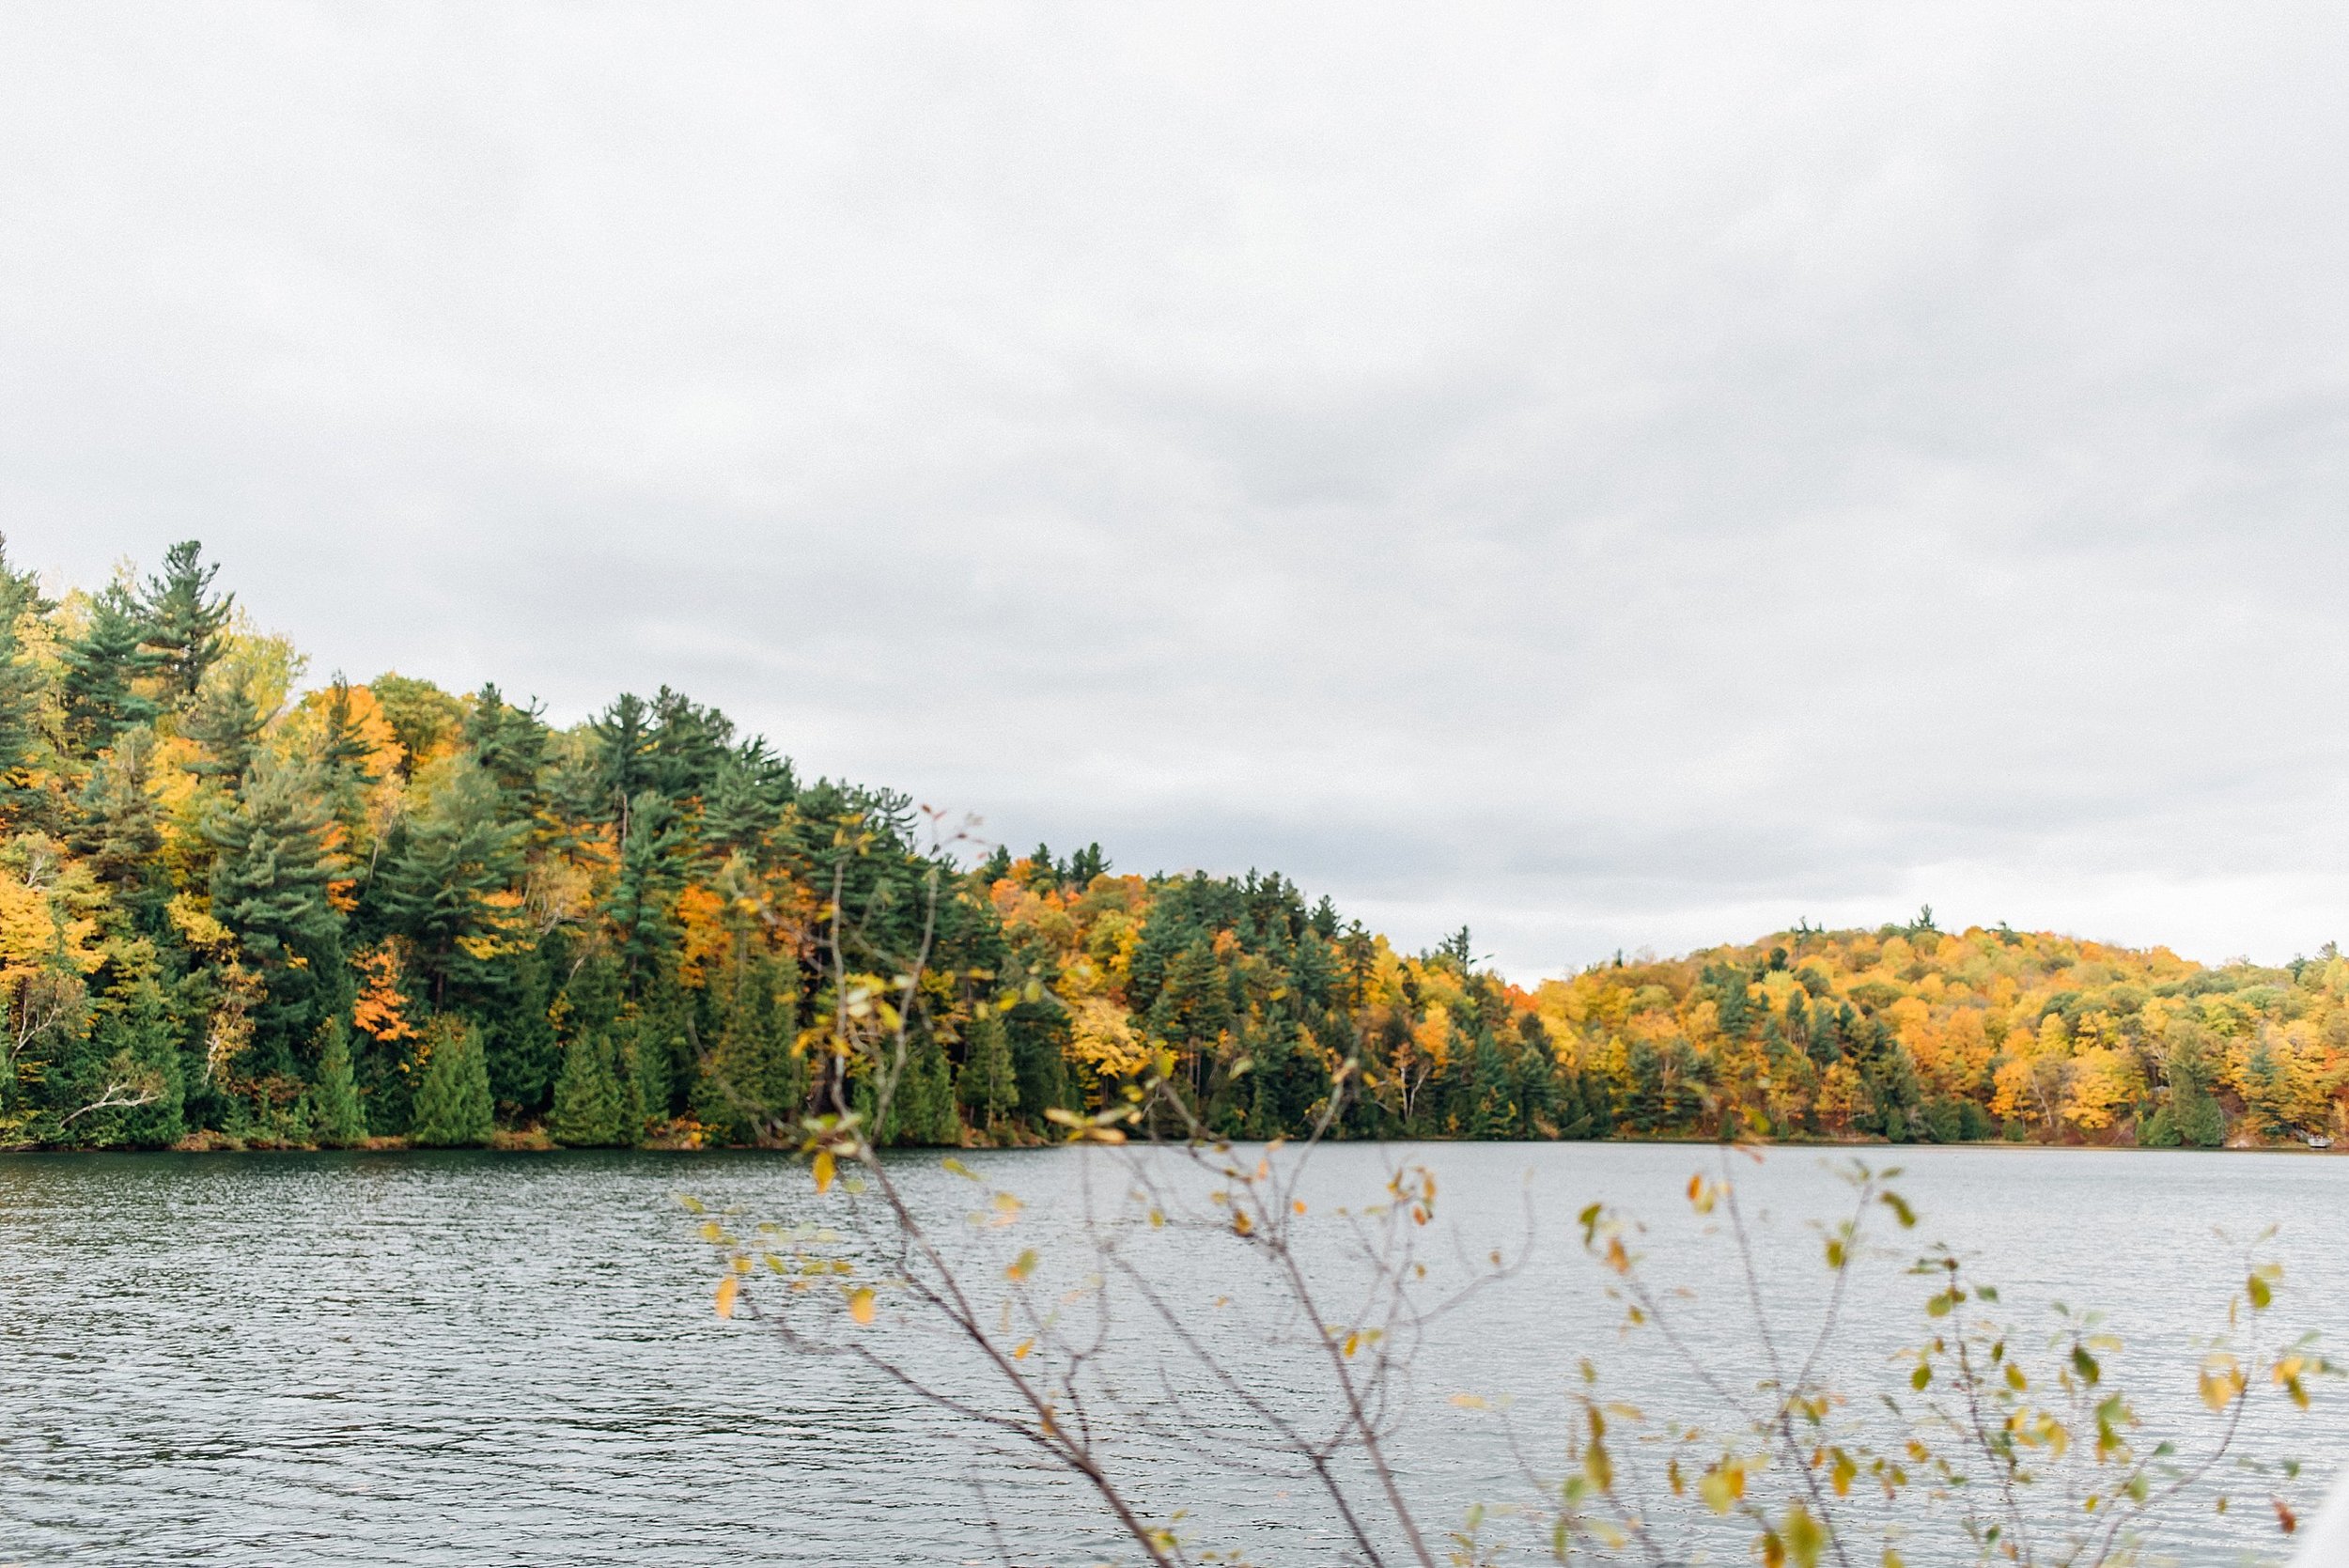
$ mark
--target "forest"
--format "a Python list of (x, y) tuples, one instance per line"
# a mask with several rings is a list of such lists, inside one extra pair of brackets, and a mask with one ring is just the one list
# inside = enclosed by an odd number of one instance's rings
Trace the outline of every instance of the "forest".
[(1094, 844), (1063, 856), (958, 841), (901, 793), (801, 774), (764, 739), (666, 687), (562, 728), (489, 683), (464, 693), (398, 675), (312, 681), (299, 650), (257, 628), (194, 541), (95, 590), (56, 590), (0, 560), (0, 1147), (795, 1146), (830, 1074), (846, 1071), (829, 1022), (859, 976), (919, 973), (910, 1062), (879, 1131), (883, 1142), (957, 1145), (1041, 1142), (1165, 1063), (1200, 1124), (1224, 1135), (1445, 1139), (1757, 1138), (2209, 1145), (2310, 1141), (2349, 1129), (2349, 966), (2331, 944), (2285, 967), (2217, 966), (2040, 932), (1937, 929), (1931, 911), (1869, 930), (1794, 929), (1672, 959), (1618, 959), (1526, 988), (1478, 964), (1469, 932), (1408, 954), (1277, 874), (1122, 874)]

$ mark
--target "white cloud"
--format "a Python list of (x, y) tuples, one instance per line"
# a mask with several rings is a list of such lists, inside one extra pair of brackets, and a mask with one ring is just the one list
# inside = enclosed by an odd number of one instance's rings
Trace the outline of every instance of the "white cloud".
[(2342, 933), (2349, 843), (2339, 809), (2349, 351), (2344, 24), (2319, 8), (1263, 8), (84, 7), (58, 3), (0, 15), (0, 508), (18, 556), (94, 579), (116, 555), (202, 536), (258, 613), (335, 665), (538, 691), (565, 717), (665, 680), (720, 703), (819, 768), (897, 782), (1024, 842), (1100, 839), (1127, 865), (1279, 866), (1421, 942), (1465, 920), (1517, 971), (1735, 937), (1797, 916), (1883, 920), (1914, 908), (2277, 957)]

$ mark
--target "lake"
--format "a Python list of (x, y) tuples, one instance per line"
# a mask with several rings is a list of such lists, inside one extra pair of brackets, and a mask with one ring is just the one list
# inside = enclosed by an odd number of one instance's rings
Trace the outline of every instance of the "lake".
[[(1078, 1494), (939, 1413), (832, 1362), (794, 1360), (759, 1324), (714, 1315), (714, 1261), (677, 1200), (684, 1192), (753, 1217), (854, 1227), (852, 1200), (814, 1197), (805, 1168), (779, 1156), (583, 1154), (10, 1156), (0, 1175), (0, 1561), (455, 1564), (921, 1563), (997, 1561), (976, 1520), (981, 1495), (1004, 1520), (1017, 1561), (1106, 1560), (1113, 1552)], [(2276, 1317), (2323, 1331), (2338, 1355), (2349, 1331), (2349, 1161), (2313, 1156), (1999, 1149), (1857, 1150), (1876, 1164), (1898, 1162), (1926, 1236), (1985, 1254), (2014, 1315), (2032, 1323), (2047, 1299), (2103, 1308), (2164, 1394), (2148, 1412), (2197, 1430), (2191, 1367), (2241, 1271), (2217, 1230), (2247, 1238), (2272, 1222), (2287, 1273)], [(1453, 1397), (1517, 1398), (1523, 1430), (1545, 1431), (1579, 1357), (1600, 1362), (1612, 1395), (1664, 1408), (1703, 1404), (1686, 1371), (1647, 1338), (1624, 1339), (1573, 1222), (1583, 1203), (1605, 1199), (1651, 1218), (1642, 1244), (1660, 1269), (1720, 1296), (1722, 1252), (1703, 1243), (1680, 1189), (1717, 1152), (1685, 1145), (1439, 1145), (1322, 1150), (1313, 1180), (1316, 1206), (1367, 1194), (1394, 1157), (1431, 1165), (1471, 1256), (1533, 1214), (1538, 1247), (1522, 1273), (1439, 1327), (1414, 1365), (1398, 1455), (1430, 1526), (1448, 1529), (1470, 1503), (1522, 1497), (1495, 1418)], [(1135, 1463), (1152, 1493), (1268, 1561), (1338, 1561), (1285, 1486), (1160, 1452), (1137, 1436)], [(1764, 1250), (1766, 1298), (1798, 1323), (1819, 1282), (1818, 1246), (1800, 1224), (1841, 1200), (1824, 1151), (1783, 1149), (1736, 1172), (1741, 1193), (1788, 1243)], [(1084, 1156), (1066, 1150), (968, 1155), (983, 1175), (1029, 1200), (1028, 1234), (1066, 1236)], [(1852, 1305), (1847, 1366), (1861, 1373), (1915, 1333), (1923, 1287), (1886, 1261), (1863, 1274)], [(2225, 1561), (2276, 1547), (2263, 1483), (2245, 1482), (2247, 1507), (2180, 1520), (2173, 1538), (2185, 1560)], [(2348, 1392), (2324, 1389), (2314, 1414), (2262, 1430), (2255, 1446), (2306, 1456), (2314, 1479), (2349, 1461)], [(896, 1163), (918, 1204), (948, 1222), (974, 1195), (927, 1157)], [(1221, 1291), (1230, 1251), (1191, 1236), (1180, 1284)], [(1691, 1335), (1727, 1366), (1748, 1354), (1733, 1327), (1699, 1318)], [(1246, 1420), (1203, 1396), (1206, 1418), (1244, 1440)]]

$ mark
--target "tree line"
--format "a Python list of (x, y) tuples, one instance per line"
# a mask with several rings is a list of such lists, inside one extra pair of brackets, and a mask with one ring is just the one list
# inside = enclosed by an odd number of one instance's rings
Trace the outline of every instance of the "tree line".
[(907, 796), (800, 771), (717, 710), (665, 688), (564, 726), (490, 684), (461, 694), (407, 675), (311, 682), (299, 650), (251, 623), (192, 540), (152, 572), (54, 596), (0, 558), (0, 1141), (13, 1146), (794, 1143), (812, 1107), (861, 1090), (826, 1021), (892, 975), (919, 970), (912, 1058), (879, 1131), (884, 1142), (1021, 1142), (1057, 1136), (1055, 1117), (1093, 1113), (1163, 1063), (1202, 1123), (1235, 1137), (1293, 1134), (1330, 1111), (1333, 1137), (1517, 1139), (1718, 1136), (2186, 1142), (2306, 1137), (2339, 1129), (2349, 1075), (2349, 971), (2332, 950), (2286, 969), (2218, 968), (2038, 933), (1934, 930), (1930, 917), (1872, 931), (1797, 931), (1670, 961), (1613, 962), (1526, 989), (1478, 963), (1468, 933), (1411, 955), (1278, 875), (1121, 875), (1098, 847), (979, 854), (941, 838)]

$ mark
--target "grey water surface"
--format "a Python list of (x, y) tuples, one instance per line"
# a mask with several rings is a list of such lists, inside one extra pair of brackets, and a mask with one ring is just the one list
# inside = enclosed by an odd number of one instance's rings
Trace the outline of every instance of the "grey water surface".
[[(910, 1563), (1001, 1561), (997, 1546), (1018, 1563), (1118, 1560), (1082, 1492), (983, 1435), (835, 1361), (796, 1360), (757, 1323), (715, 1316), (713, 1262), (679, 1193), (756, 1217), (854, 1226), (854, 1200), (814, 1196), (804, 1167), (778, 1155), (86, 1155), (0, 1158), (0, 1562), (490, 1564)], [(1661, 1278), (1691, 1286), (1690, 1343), (1748, 1384), (1763, 1365), (1737, 1307), (1729, 1255), (1681, 1197), (1691, 1171), (1719, 1172), (1717, 1152), (1685, 1145), (1440, 1145), (1324, 1149), (1310, 1184), (1316, 1209), (1374, 1195), (1392, 1162), (1425, 1162), (1442, 1184), (1437, 1228), (1460, 1234), (1461, 1267), (1532, 1229), (1527, 1266), (1434, 1330), (1413, 1364), (1397, 1451), (1406, 1484), (1435, 1529), (1483, 1500), (1506, 1522), (1532, 1495), (1497, 1405), (1538, 1473), (1555, 1458), (1561, 1394), (1586, 1356), (1603, 1368), (1609, 1395), (1679, 1414), (1703, 1414), (1704, 1390), (1651, 1336), (1625, 1336), (1573, 1219), (1594, 1199), (1649, 1219), (1639, 1242)], [(1966, 1148), (1861, 1151), (1878, 1165), (1898, 1162), (1922, 1221), (1893, 1247), (1940, 1238), (1983, 1258), (2015, 1315), (2039, 1325), (2051, 1299), (2104, 1308), (2153, 1390), (2147, 1416), (2207, 1436), (2191, 1369), (2241, 1273), (2236, 1246), (2272, 1224), (2287, 1274), (2277, 1319), (2349, 1339), (2349, 1161), (2308, 1156)], [(1188, 1507), (1203, 1545), (1244, 1545), (1256, 1561), (1342, 1561), (1339, 1541), (1288, 1480), (1169, 1451), (1137, 1427), (1132, 1472), (1156, 1503)], [(1790, 1148), (1732, 1168), (1759, 1231), (1764, 1301), (1791, 1337), (1817, 1324), (1823, 1275), (1811, 1222), (1845, 1201), (1824, 1152)], [(1923, 1286), (1889, 1256), (1860, 1275), (1837, 1351), (1844, 1375), (1875, 1376), (1919, 1330)], [(984, 1178), (1027, 1198), (1026, 1234), (1067, 1244), (1086, 1158), (1070, 1150), (969, 1155)], [(2267, 1478), (2246, 1475), (2231, 1513), (2181, 1515), (2164, 1539), (2174, 1560), (2223, 1562), (2278, 1551)], [(2324, 1390), (2312, 1414), (2263, 1423), (2250, 1448), (2308, 1458), (2307, 1498), (2349, 1456), (2341, 1394)], [(1244, 1267), (1228, 1237), (1188, 1234), (1157, 1255), (1204, 1317)], [(914, 1201), (952, 1234), (976, 1190), (920, 1157), (898, 1165)], [(1197, 1420), (1232, 1446), (1254, 1437), (1244, 1411), (1198, 1389)], [(1946, 1544), (1918, 1540), (1910, 1562), (1946, 1560)]]

